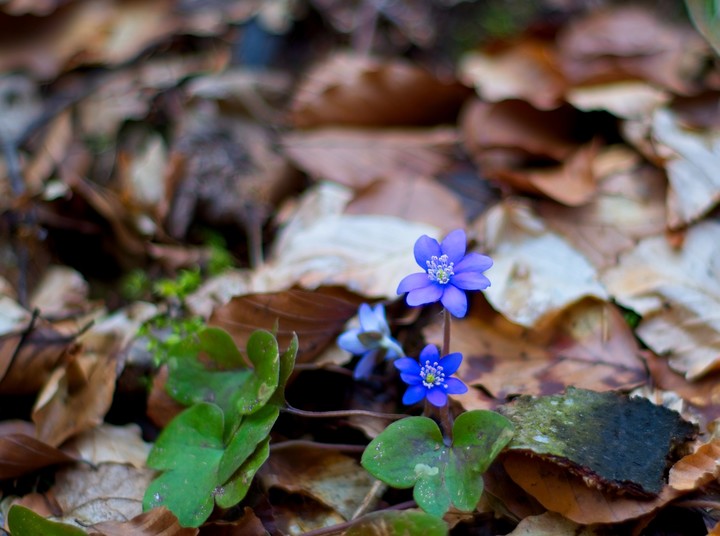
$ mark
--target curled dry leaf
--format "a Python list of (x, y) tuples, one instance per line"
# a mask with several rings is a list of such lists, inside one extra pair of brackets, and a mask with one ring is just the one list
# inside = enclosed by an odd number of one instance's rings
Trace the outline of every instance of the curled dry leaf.
[(670, 185), (667, 202), (668, 208), (668, 225), (675, 229), (682, 227), (698, 219), (715, 207), (720, 199), (720, 179), (717, 170), (720, 165), (720, 130), (717, 129), (701, 132), (683, 128), (679, 123), (679, 117), (667, 109), (658, 109), (653, 116), (652, 129), (653, 137), (660, 146), (657, 151), (667, 159), (665, 165)]
[(720, 439), (716, 438), (700, 446), (695, 452), (684, 457), (674, 464), (669, 473), (669, 485), (676, 490), (685, 491), (689, 491), (697, 489), (702, 486), (716, 480), (720, 474)]
[(409, 179), (419, 176), (429, 177), (438, 173), (451, 164), (451, 153), (457, 140), (457, 132), (451, 128), (441, 128), (430, 130), (395, 130), (385, 129), (371, 130), (326, 128), (310, 131), (296, 131), (283, 136), (283, 144), (285, 151), (295, 164), (315, 179), (333, 181), (356, 189), (365, 188), (376, 180)]
[(670, 24), (662, 19), (659, 13), (647, 5), (618, 5), (612, 8), (590, 11), (586, 16), (573, 20), (560, 31), (557, 40), (561, 69), (571, 82), (578, 85), (632, 79), (643, 79), (681, 94), (690, 92), (694, 89), (693, 79), (702, 67), (703, 56), (697, 53), (707, 49), (702, 39), (689, 25), (682, 26)]
[(644, 500), (609, 494), (587, 486), (581, 477), (570, 474), (567, 470), (552, 463), (533, 456), (511, 453), (503, 457), (503, 465), (512, 479), (550, 511), (556, 512), (579, 524), (606, 523), (617, 523), (641, 517), (658, 509), (683, 494), (667, 485), (657, 498)]
[(0, 424), (0, 479), (10, 479), (22, 476), (52, 465), (76, 461), (78, 457), (53, 447), (35, 438), (34, 426), (30, 423), (14, 421), (5, 421)]
[(585, 111), (603, 110), (621, 118), (640, 118), (649, 116), (655, 109), (667, 103), (671, 97), (669, 93), (650, 84), (642, 81), (623, 81), (586, 86), (575, 87), (569, 90), (566, 97), (568, 102), (580, 110)]
[(567, 307), (585, 297), (606, 298), (608, 294), (598, 280), (596, 271), (583, 255), (573, 248), (568, 241), (546, 228), (544, 223), (531, 211), (527, 204), (510, 199), (493, 207), (482, 216), (478, 233), (495, 263), (488, 274), (493, 284), (485, 291), (485, 295), (494, 308), (512, 321), (529, 328), (540, 328), (541, 324), (551, 321)]
[(720, 352), (720, 319), (717, 314), (720, 307), (720, 224), (705, 220), (688, 229), (681, 247), (673, 248), (663, 236), (647, 238), (638, 243), (637, 247), (621, 256), (618, 265), (602, 273), (602, 280), (610, 293), (620, 304), (634, 310), (643, 317), (635, 332), (655, 353), (668, 355), (672, 368), (686, 375), (687, 379), (696, 379), (708, 372), (718, 368)]
[(459, 68), (461, 81), (473, 86), (484, 101), (495, 102), (510, 99), (520, 99), (528, 102), (540, 110), (554, 109), (562, 103), (562, 97), (567, 85), (558, 68), (555, 56), (555, 48), (551, 42), (535, 38), (522, 38), (516, 42), (507, 45), (498, 50), (486, 50), (467, 54), (461, 61)]
[(472, 91), (454, 81), (444, 83), (426, 71), (406, 61), (397, 59), (385, 61), (349, 53), (336, 53), (309, 71), (297, 90), (292, 106), (292, 120), (297, 127), (303, 128), (334, 125), (375, 126), (430, 125), (453, 121), (463, 101)]

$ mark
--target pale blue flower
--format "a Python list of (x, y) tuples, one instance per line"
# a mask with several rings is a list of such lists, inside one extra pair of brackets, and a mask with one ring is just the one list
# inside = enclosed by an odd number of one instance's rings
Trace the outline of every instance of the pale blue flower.
[(461, 394), (468, 391), (467, 387), (460, 379), (449, 377), (458, 370), (463, 358), (461, 353), (452, 353), (440, 358), (438, 349), (433, 345), (427, 345), (420, 353), (419, 362), (412, 358), (402, 358), (395, 361), (394, 365), (401, 373), (401, 379), (409, 385), (403, 397), (402, 402), (407, 405), (415, 404), (425, 398), (434, 406), (441, 407), (447, 404), (449, 394)]

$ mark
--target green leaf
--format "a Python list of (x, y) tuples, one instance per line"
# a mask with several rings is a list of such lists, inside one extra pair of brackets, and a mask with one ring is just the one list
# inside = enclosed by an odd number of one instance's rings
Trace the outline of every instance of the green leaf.
[(269, 456), (270, 451), (269, 446), (270, 439), (268, 437), (257, 447), (253, 453), (236, 472), (229, 481), (222, 486), (223, 494), (216, 497), (217, 504), (221, 507), (228, 508), (238, 503), (246, 494), (254, 476), (259, 469)]
[(46, 519), (29, 509), (18, 505), (13, 505), (10, 509), (8, 515), (8, 524), (10, 531), (13, 536), (86, 536), (86, 532), (76, 527), (67, 524), (51, 521)]
[(240, 352), (230, 334), (223, 329), (212, 327), (206, 327), (199, 335), (200, 344), (199, 349), (204, 352), (216, 363), (227, 368), (247, 368), (248, 365)]
[(270, 332), (258, 330), (252, 333), (247, 343), (247, 355), (254, 368), (254, 373), (248, 381), (246, 387), (240, 391), (236, 402), (237, 408), (241, 414), (249, 414), (256, 410), (267, 402), (276, 390), (279, 382), (280, 356), (276, 338)]
[(224, 453), (223, 432), (223, 414), (221, 409), (214, 404), (202, 403), (189, 408), (180, 414), (162, 431), (149, 456), (147, 463), (149, 467), (167, 471), (151, 483), (145, 494), (142, 507), (146, 510), (160, 506), (166, 506), (177, 516), (180, 524), (186, 527), (196, 527), (203, 523), (211, 513), (214, 506), (214, 493), (218, 485), (217, 478), (217, 469)]
[(410, 417), (393, 423), (370, 443), (363, 454), (361, 464), (375, 477), (394, 487), (407, 488), (414, 486), (414, 497), (419, 506), (432, 515), (441, 516), (453, 505), (460, 510), (469, 511), (474, 509), (481, 496), (483, 489), (482, 474), (512, 437), (511, 423), (504, 417), (491, 411), (470, 411), (459, 416), (453, 428), (453, 445), (447, 446), (436, 423), (427, 417)]
[(424, 512), (413, 510), (405, 511), (389, 511), (375, 512), (365, 516), (345, 532), (346, 536), (446, 536), (448, 532), (448, 527), (445, 522)]
[(269, 434), (279, 415), (279, 407), (272, 405), (266, 405), (258, 411), (244, 418), (241, 422), (241, 429), (231, 437), (218, 467), (218, 479), (222, 482), (228, 480), (243, 462), (255, 451), (257, 447)]

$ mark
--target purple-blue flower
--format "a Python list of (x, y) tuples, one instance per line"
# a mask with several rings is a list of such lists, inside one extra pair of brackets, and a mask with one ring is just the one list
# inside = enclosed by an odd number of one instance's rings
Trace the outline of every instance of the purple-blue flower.
[(386, 359), (394, 359), (405, 355), (401, 346), (392, 336), (387, 321), (383, 304), (378, 304), (373, 307), (365, 303), (359, 306), (358, 315), (361, 328), (351, 329), (341, 334), (337, 340), (337, 344), (343, 349), (353, 354), (362, 356), (355, 368), (354, 379), (368, 378), (378, 358), (382, 353)]
[(460, 379), (449, 377), (459, 369), (463, 356), (459, 353), (451, 353), (439, 359), (439, 350), (433, 345), (427, 345), (420, 353), (419, 362), (412, 358), (401, 358), (394, 362), (395, 367), (400, 371), (402, 380), (409, 385), (403, 397), (402, 402), (407, 405), (411, 405), (425, 398), (434, 406), (441, 407), (448, 403), (448, 394), (461, 394), (468, 391), (467, 387)]
[(408, 305), (413, 306), (422, 305), (439, 301), (453, 316), (464, 317), (467, 312), (468, 303), (465, 291), (472, 290), (483, 290), (490, 286), (490, 280), (482, 273), (494, 264), (490, 257), (476, 253), (465, 254), (466, 248), (466, 234), (461, 228), (448, 234), (441, 243), (426, 235), (421, 236), (414, 245), (414, 254), (417, 264), (426, 271), (404, 277), (397, 289), (398, 294), (408, 293), (406, 299)]

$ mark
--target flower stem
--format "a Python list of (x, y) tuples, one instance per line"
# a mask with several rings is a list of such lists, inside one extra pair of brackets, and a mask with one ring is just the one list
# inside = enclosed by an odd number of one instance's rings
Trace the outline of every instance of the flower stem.
[(444, 317), (443, 336), (442, 351), (441, 356), (449, 355), (450, 351), (451, 323), (451, 315), (448, 310), (444, 307), (443, 312)]
[[(449, 445), (452, 441), (452, 433), (453, 421), (450, 412), (450, 401), (448, 399), (445, 405), (439, 409), (439, 414), (441, 426), (443, 430), (443, 437)], [(441, 356), (447, 356), (450, 352), (451, 322), (451, 314), (445, 307), (443, 310), (444, 319), (443, 324), (443, 334), (442, 351)]]

